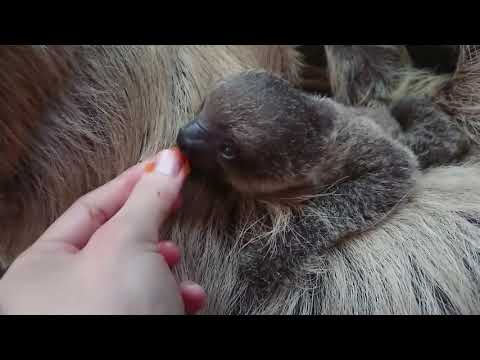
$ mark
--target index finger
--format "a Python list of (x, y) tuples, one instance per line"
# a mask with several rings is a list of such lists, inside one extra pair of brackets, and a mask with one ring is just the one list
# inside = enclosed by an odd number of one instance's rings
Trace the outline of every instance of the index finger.
[(127, 200), (131, 192), (143, 173), (143, 163), (134, 166), (122, 173), (121, 175), (100, 187), (83, 196), (73, 203), (71, 207), (49, 227), (36, 242), (55, 241), (73, 246), (78, 249), (83, 248), (95, 231), (113, 216), (114, 216)]
[(146, 173), (136, 185), (130, 196), (122, 208), (102, 229), (102, 231), (119, 234), (128, 241), (131, 239), (136, 242), (145, 241), (149, 242), (153, 241), (157, 242), (158, 231), (164, 222), (170, 215), (179, 196), (184, 182), (189, 172), (189, 167), (188, 162), (178, 149), (169, 149), (161, 152), (155, 163), (150, 163)]

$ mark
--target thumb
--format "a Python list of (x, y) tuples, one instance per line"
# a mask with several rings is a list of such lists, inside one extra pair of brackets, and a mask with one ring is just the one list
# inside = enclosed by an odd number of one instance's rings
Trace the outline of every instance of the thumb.
[(186, 178), (189, 172), (189, 166), (187, 161), (177, 148), (162, 151), (153, 162), (148, 163), (144, 168), (145, 172), (134, 188), (129, 198), (126, 202), (123, 207), (111, 220), (112, 225), (119, 226), (128, 233), (137, 232), (140, 234), (147, 232), (156, 236), (151, 238), (157, 241), (156, 234), (158, 234), (158, 230), (169, 216), (180, 194), (181, 189)]

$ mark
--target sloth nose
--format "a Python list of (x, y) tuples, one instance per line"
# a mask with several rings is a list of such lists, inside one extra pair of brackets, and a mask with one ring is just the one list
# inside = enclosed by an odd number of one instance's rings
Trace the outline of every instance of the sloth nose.
[(208, 131), (197, 121), (192, 121), (182, 128), (180, 130), (177, 137), (177, 144), (182, 152), (186, 155), (190, 162), (192, 168), (208, 170), (213, 164), (214, 154), (212, 154), (212, 147), (208, 140)]
[(177, 137), (177, 144), (182, 151), (187, 155), (190, 153), (192, 154), (201, 151), (205, 150), (209, 143), (206, 140), (207, 135), (207, 131), (196, 121), (192, 121), (182, 128), (181, 128)]

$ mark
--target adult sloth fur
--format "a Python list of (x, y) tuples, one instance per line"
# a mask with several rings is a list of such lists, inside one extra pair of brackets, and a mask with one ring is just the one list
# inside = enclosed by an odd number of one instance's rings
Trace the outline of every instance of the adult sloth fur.
[[(0, 222), (3, 232), (1, 242), (3, 262), (7, 264), (27, 246), (77, 197), (106, 181), (133, 163), (173, 143), (178, 130), (198, 109), (203, 98), (219, 78), (249, 69), (263, 69), (278, 73), (292, 81), (297, 81), (300, 64), (296, 50), (286, 46), (150, 46), (8, 47), (0, 48), (0, 60), (2, 64), (0, 102), (2, 135), (0, 164), (1, 168)], [(318, 256), (312, 257), (298, 277), (298, 281), (280, 289), (265, 303), (246, 309), (243, 313), (305, 314), (420, 313), (480, 313), (479, 266), (480, 229), (475, 221), (480, 211), (480, 169), (473, 164), (432, 169), (419, 179), (412, 199), (380, 226)], [(229, 314), (242, 307), (244, 287), (237, 272), (242, 232), (259, 219), (253, 208), (246, 203), (240, 220), (226, 217), (232, 204), (227, 193), (201, 180), (191, 179), (185, 189), (184, 204), (188, 204), (174, 217), (165, 232), (183, 248), (183, 259), (176, 275), (198, 281), (209, 293), (209, 301), (205, 314)], [(276, 233), (288, 227), (288, 208), (265, 204)], [(246, 224), (232, 235), (226, 235), (234, 222)], [(258, 234), (267, 238), (272, 234)]]

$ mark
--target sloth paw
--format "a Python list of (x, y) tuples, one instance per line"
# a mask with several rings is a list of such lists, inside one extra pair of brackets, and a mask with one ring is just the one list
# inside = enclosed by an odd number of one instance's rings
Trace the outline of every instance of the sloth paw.
[(392, 115), (399, 123), (404, 130), (407, 130), (417, 123), (428, 117), (430, 117), (432, 113), (439, 111), (435, 108), (433, 100), (427, 97), (420, 97), (406, 96), (393, 103), (390, 109)]
[(397, 120), (404, 131), (404, 140), (407, 146), (417, 155), (421, 168), (451, 164), (461, 160), (465, 154), (469, 151), (470, 145), (467, 137), (458, 126), (454, 118), (437, 108), (433, 100), (427, 97), (405, 97), (394, 104), (391, 108), (391, 114)]

